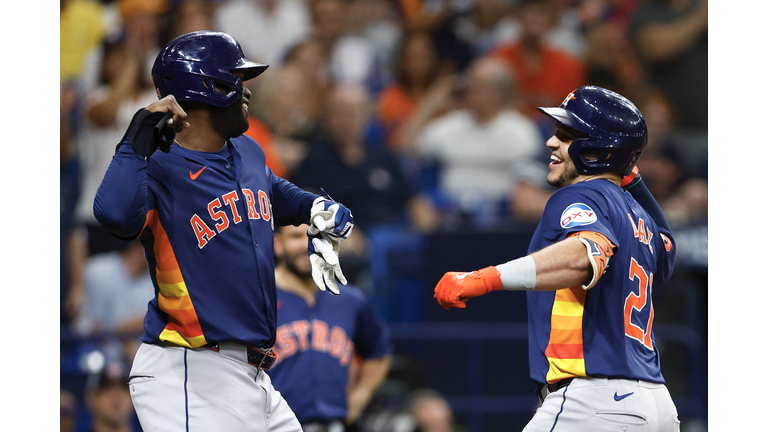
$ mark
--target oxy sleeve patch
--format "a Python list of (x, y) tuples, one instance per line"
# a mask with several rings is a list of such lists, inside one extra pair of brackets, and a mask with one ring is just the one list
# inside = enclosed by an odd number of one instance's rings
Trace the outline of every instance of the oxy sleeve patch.
[(570, 228), (589, 225), (597, 221), (597, 217), (594, 211), (587, 205), (583, 203), (575, 203), (568, 206), (561, 215), (560, 224), (561, 228)]

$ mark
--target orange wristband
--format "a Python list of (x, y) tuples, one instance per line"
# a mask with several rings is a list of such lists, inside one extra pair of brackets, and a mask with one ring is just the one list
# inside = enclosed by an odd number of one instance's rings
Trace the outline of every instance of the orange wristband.
[(622, 177), (621, 184), (619, 185), (623, 188), (626, 188), (641, 180), (643, 180), (636, 165), (632, 170), (630, 174)]

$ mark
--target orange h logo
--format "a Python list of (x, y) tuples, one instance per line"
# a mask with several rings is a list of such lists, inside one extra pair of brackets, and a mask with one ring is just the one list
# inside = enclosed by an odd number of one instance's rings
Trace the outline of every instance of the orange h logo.
[(568, 102), (571, 100), (576, 99), (574, 92), (572, 92), (568, 94), (561, 104), (561, 107), (564, 108), (566, 107)]

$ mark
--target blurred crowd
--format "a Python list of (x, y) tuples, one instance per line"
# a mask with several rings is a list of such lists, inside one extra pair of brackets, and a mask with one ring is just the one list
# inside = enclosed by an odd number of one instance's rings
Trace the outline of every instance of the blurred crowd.
[[(386, 270), (392, 252), (418, 246), (419, 237), (433, 232), (508, 229), (535, 226), (553, 189), (545, 183), (549, 155), (544, 144), (554, 126), (536, 111), (536, 106), (556, 106), (576, 87), (590, 83), (614, 90), (636, 103), (646, 118), (650, 140), (638, 168), (674, 227), (707, 221), (707, 0), (60, 0), (61, 324), (63, 329), (83, 337), (100, 332), (138, 332), (152, 291), (140, 245), (115, 239), (101, 229), (92, 213), (93, 198), (117, 145), (135, 112), (157, 99), (149, 72), (159, 49), (176, 36), (195, 30), (221, 30), (236, 37), (248, 59), (270, 65), (263, 75), (246, 83), (253, 93), (249, 133), (264, 149), (271, 170), (305, 189), (319, 192), (320, 186), (353, 211), (357, 228), (341, 250), (344, 272), (355, 285), (374, 291), (392, 283)], [(124, 344), (114, 352), (130, 358), (133, 344)]]

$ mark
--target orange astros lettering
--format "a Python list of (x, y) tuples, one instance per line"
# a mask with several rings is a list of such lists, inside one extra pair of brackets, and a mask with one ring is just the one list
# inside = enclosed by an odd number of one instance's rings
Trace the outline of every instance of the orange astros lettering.
[(189, 175), (191, 180), (196, 180), (201, 173), (205, 170), (206, 166), (202, 167), (197, 173), (194, 173), (194, 174), (190, 171)]

